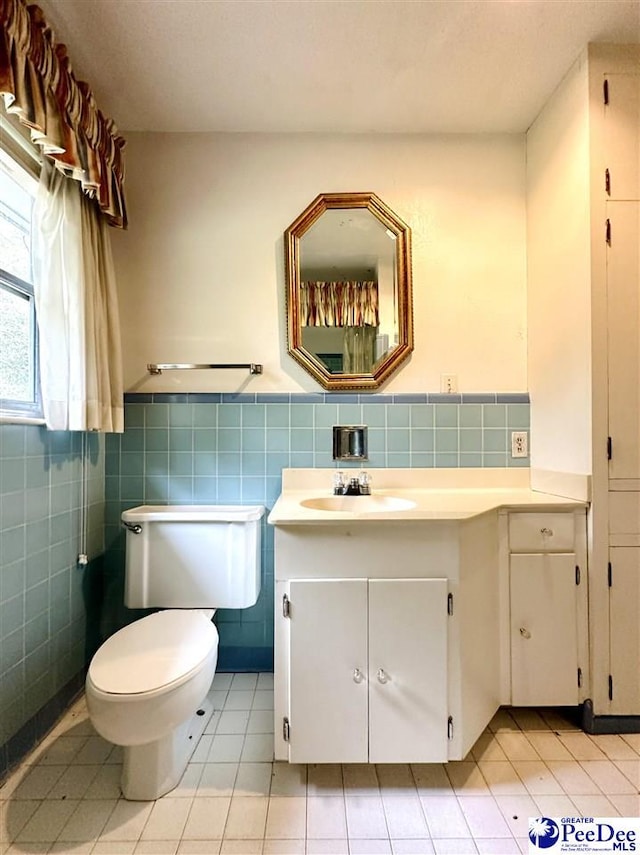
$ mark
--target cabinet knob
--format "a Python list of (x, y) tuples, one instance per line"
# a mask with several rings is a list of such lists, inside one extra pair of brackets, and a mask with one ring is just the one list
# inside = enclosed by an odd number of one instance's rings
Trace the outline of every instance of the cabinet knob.
[(355, 668), (353, 674), (353, 681), (358, 684), (362, 683), (364, 679), (364, 675), (360, 668)]
[(552, 537), (554, 533), (553, 530), (547, 527), (540, 528), (540, 532), (543, 537)]
[(521, 636), (526, 639), (530, 639), (531, 637), (531, 633), (526, 628), (522, 627), (521, 627), (519, 631)]
[(377, 677), (378, 681), (382, 684), (386, 684), (390, 680), (390, 676), (381, 668), (377, 672)]

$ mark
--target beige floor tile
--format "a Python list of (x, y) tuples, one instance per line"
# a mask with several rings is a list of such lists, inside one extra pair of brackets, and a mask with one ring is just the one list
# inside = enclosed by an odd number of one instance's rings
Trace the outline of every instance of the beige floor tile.
[(306, 835), (306, 801), (305, 797), (291, 796), (280, 797), (271, 795), (269, 802), (265, 837), (269, 839), (304, 839)]
[(240, 761), (245, 738), (244, 735), (219, 735), (215, 734), (207, 759), (207, 763), (236, 763)]
[(347, 837), (345, 805), (343, 796), (314, 796), (307, 799), (307, 838), (317, 839), (322, 838), (338, 839)]
[(349, 845), (347, 839), (322, 840), (308, 840), (306, 848), (307, 855), (349, 855)]
[(428, 836), (428, 829), (420, 800), (416, 793), (415, 795), (392, 796), (383, 796), (383, 803), (389, 836), (395, 839), (412, 838), (422, 838)]
[(270, 792), (272, 772), (272, 763), (241, 763), (238, 768), (233, 795), (236, 797), (248, 796), (246, 797), (265, 797), (269, 796)]
[(562, 795), (563, 791), (560, 785), (544, 762), (540, 761), (516, 761), (513, 765), (520, 778), (523, 782), (527, 791), (533, 795)]
[(463, 761), (455, 761), (447, 764), (445, 768), (453, 789), (457, 795), (483, 795), (490, 796), (490, 790), (476, 763)]
[(12, 799), (17, 800), (28, 799), (44, 799), (67, 770), (67, 766), (43, 766), (37, 765), (35, 766), (27, 767), (27, 772), (22, 778), (20, 782), (13, 792)]
[(473, 839), (469, 838), (459, 838), (457, 839), (433, 839), (434, 848), (436, 855), (471, 855), (478, 852), (477, 848)]
[(425, 796), (421, 795), (420, 799), (427, 822), (431, 838), (453, 838), (468, 837), (470, 832), (457, 798), (453, 795), (447, 796)]
[(310, 764), (308, 767), (307, 790), (308, 796), (342, 796), (344, 791), (343, 787), (342, 768), (339, 764)]
[(541, 759), (523, 732), (497, 732), (496, 739), (506, 755), (508, 760), (515, 761), (537, 760)]
[(291, 764), (279, 762), (274, 762), (272, 766), (272, 779), (270, 792), (271, 796), (306, 796), (307, 792), (307, 766), (303, 764)]
[(135, 841), (118, 841), (98, 840), (93, 847), (91, 851), (92, 855), (132, 855), (136, 845)]
[(122, 770), (120, 766), (110, 765), (104, 765), (99, 768), (98, 772), (86, 792), (84, 797), (87, 799), (119, 798), (121, 795), (120, 785)]
[(242, 751), (241, 758), (241, 762), (269, 762), (273, 761), (274, 753), (274, 738), (272, 733), (266, 733), (262, 734), (246, 734), (244, 744)]
[(257, 688), (258, 677), (258, 673), (235, 673), (232, 678), (230, 689), (232, 690), (247, 691), (253, 691)]
[(409, 764), (377, 764), (376, 771), (379, 783), (380, 791), (383, 796), (388, 795), (398, 795), (415, 794), (416, 790), (416, 784)]
[(216, 734), (245, 734), (249, 720), (250, 710), (224, 710), (220, 715), (217, 722)]
[(515, 838), (478, 838), (475, 842), (478, 852), (482, 855), (517, 855), (519, 851)]
[[(142, 840), (166, 841), (179, 840), (183, 832), (191, 806), (192, 800), (185, 798), (164, 797), (155, 802), (141, 836)], [(213, 837), (218, 835), (207, 835)]]
[(638, 756), (636, 752), (621, 735), (590, 735), (589, 737), (605, 755), (609, 759), (614, 761), (621, 760), (638, 760)]
[(218, 723), (220, 720), (222, 714), (222, 710), (214, 710), (208, 720), (204, 730), (204, 735), (212, 735), (216, 732)]
[(16, 840), (20, 832), (31, 818), (36, 811), (41, 806), (41, 801), (13, 801), (7, 802), (0, 802), (0, 843), (9, 843)]
[(483, 760), (488, 761), (507, 761), (507, 757), (493, 733), (486, 733), (481, 735), (472, 748), (471, 751), (472, 758), (477, 761)]
[(393, 855), (433, 855), (434, 851), (433, 844), (431, 839), (421, 839), (391, 840), (391, 847)]
[(525, 794), (527, 791), (515, 768), (510, 762), (494, 761), (479, 761), (478, 765), (493, 795), (512, 795)]
[(228, 693), (224, 706), (224, 711), (235, 710), (251, 710), (254, 698), (254, 691), (240, 691), (231, 689)]
[(82, 842), (74, 841), (59, 841), (54, 843), (48, 851), (50, 853), (54, 853), (57, 855), (87, 855), (93, 851), (94, 847), (94, 841), (88, 841)]
[(586, 760), (605, 760), (606, 756), (600, 749), (596, 743), (586, 734), (581, 732), (574, 733), (560, 733), (559, 738), (562, 743), (569, 751), (574, 758), (579, 761)]
[(615, 760), (613, 761), (616, 767), (622, 772), (624, 776), (633, 783), (637, 791), (640, 791), (640, 759), (636, 759), (632, 760)]
[(529, 817), (537, 815), (537, 806), (530, 795), (526, 794), (524, 795), (510, 795), (496, 796), (496, 801), (511, 832), (514, 838), (524, 837), (528, 835), (528, 821)]
[(411, 768), (419, 795), (430, 796), (440, 796), (453, 795), (452, 785), (446, 772), (445, 765), (441, 764), (412, 764)]
[(184, 839), (222, 839), (231, 801), (229, 797), (196, 797), (193, 801), (191, 809), (182, 835)]
[(247, 734), (274, 734), (274, 719), (272, 710), (267, 710), (251, 709), (247, 729)]
[(459, 796), (459, 802), (466, 821), (470, 829), (472, 837), (511, 837), (512, 834), (496, 801), (493, 797), (471, 796)]
[[(18, 842), (43, 842), (47, 841), (54, 842), (62, 829), (79, 804), (78, 800), (52, 801), (41, 801), (39, 806), (17, 836)], [(11, 807), (9, 807), (9, 816), (11, 811)]]
[(134, 855), (176, 855), (179, 844), (179, 840), (164, 840), (160, 841), (140, 840), (136, 845), (134, 851)]
[(505, 731), (519, 731), (519, 727), (507, 709), (500, 709), (493, 717), (488, 726), (488, 730), (494, 733)]
[(222, 840), (183, 840), (180, 843), (178, 849), (178, 855), (218, 855), (222, 844)]
[(153, 809), (153, 802), (137, 802), (120, 799), (116, 805), (100, 835), (100, 839), (106, 841), (138, 841)]
[(228, 690), (210, 690), (207, 696), (213, 707), (215, 713), (223, 710), (227, 699), (228, 694)]
[(349, 839), (349, 850), (352, 855), (391, 855), (391, 843), (388, 838), (379, 840), (371, 839)]
[[(73, 799), (79, 799), (85, 797), (86, 793), (101, 769), (106, 767), (98, 765), (74, 765), (67, 768), (63, 774), (47, 794), (47, 798), (60, 799), (72, 798)], [(53, 767), (42, 767), (45, 768), (55, 768)], [(119, 797), (118, 793), (115, 798)]]
[(274, 683), (274, 673), (269, 673), (263, 672), (258, 675), (257, 690), (269, 691), (273, 691)]
[(210, 691), (218, 691), (222, 690), (226, 691), (230, 688), (234, 677), (234, 673), (216, 673), (213, 680)]
[(305, 851), (306, 847), (304, 838), (299, 840), (265, 840), (263, 844), (263, 855), (305, 855)]
[[(39, 747), (31, 756), (34, 762), (43, 765), (67, 765), (71, 763), (90, 737), (84, 736), (75, 737), (73, 736), (61, 736)], [(41, 753), (37, 753), (41, 747), (42, 749)]]
[(572, 800), (578, 809), (579, 815), (593, 817), (608, 817), (617, 815), (617, 810), (610, 800), (604, 795), (573, 795)]
[(115, 800), (87, 800), (80, 803), (59, 834), (59, 839), (63, 841), (80, 841), (97, 840), (116, 804)]
[(640, 733), (634, 733), (632, 734), (622, 734), (622, 739), (636, 751), (636, 753), (640, 755)]
[(626, 817), (640, 817), (640, 795), (615, 795), (615, 794), (608, 797), (620, 815)]
[(362, 796), (347, 794), (345, 799), (347, 832), (349, 838), (383, 838), (388, 837), (388, 831), (382, 799), (378, 796)]
[(512, 708), (509, 712), (522, 731), (549, 731), (549, 726), (541, 714), (536, 709), (522, 708)]
[(224, 839), (263, 840), (265, 831), (268, 802), (268, 797), (238, 797), (234, 796), (231, 801), (224, 832)]
[(72, 762), (74, 764), (91, 765), (104, 763), (112, 752), (114, 746), (99, 736), (92, 736), (87, 738), (85, 742), (78, 752), (74, 756)]
[(380, 793), (376, 770), (374, 764), (346, 764), (342, 766), (344, 791), (346, 796), (372, 796), (379, 797)]
[[(540, 759), (544, 761), (551, 760), (572, 760), (574, 758), (555, 733), (533, 732), (527, 733), (527, 737)], [(534, 757), (533, 760), (539, 759)]]
[[(50, 852), (51, 844), (47, 842), (45, 843), (24, 843), (7, 844), (7, 848), (4, 848), (4, 844), (0, 844), (0, 852), (7, 855), (40, 855), (40, 853), (46, 853)], [(91, 842), (90, 846), (94, 846)]]
[(604, 794), (631, 794), (637, 791), (637, 787), (609, 760), (586, 760), (579, 763), (589, 776), (599, 787)]
[(238, 763), (208, 763), (203, 766), (196, 793), (197, 797), (229, 797), (233, 794), (234, 784), (238, 770)]
[(537, 794), (531, 797), (538, 808), (538, 815), (550, 817), (561, 816), (572, 816), (578, 810), (571, 798), (565, 794), (561, 795), (543, 795)]
[(221, 855), (262, 855), (263, 840), (247, 840), (223, 839), (220, 851)]
[(197, 791), (199, 783), (205, 764), (195, 764), (189, 763), (179, 783), (171, 792), (171, 797), (178, 798), (193, 798)]
[(547, 765), (560, 784), (565, 793), (571, 796), (575, 794), (594, 795), (598, 795), (601, 791), (595, 783), (588, 775), (577, 761), (568, 761), (547, 761)]
[(273, 710), (274, 703), (273, 702), (273, 692), (271, 691), (258, 689), (255, 693), (251, 708), (254, 710)]

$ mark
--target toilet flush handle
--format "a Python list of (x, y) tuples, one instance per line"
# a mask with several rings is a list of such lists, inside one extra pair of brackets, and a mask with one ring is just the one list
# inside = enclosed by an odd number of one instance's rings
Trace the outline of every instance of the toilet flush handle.
[(142, 531), (142, 527), (140, 524), (136, 524), (125, 521), (121, 522), (125, 528), (135, 534), (140, 534)]

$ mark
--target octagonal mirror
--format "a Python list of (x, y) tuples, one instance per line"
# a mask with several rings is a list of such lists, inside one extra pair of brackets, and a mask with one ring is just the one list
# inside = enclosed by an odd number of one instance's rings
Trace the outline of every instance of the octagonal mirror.
[(409, 227), (373, 193), (345, 193), (341, 194), (320, 194), (300, 215), (285, 232), (285, 253), (287, 288), (288, 351), (326, 390), (375, 390), (394, 372), (413, 349), (411, 270), (411, 235)]

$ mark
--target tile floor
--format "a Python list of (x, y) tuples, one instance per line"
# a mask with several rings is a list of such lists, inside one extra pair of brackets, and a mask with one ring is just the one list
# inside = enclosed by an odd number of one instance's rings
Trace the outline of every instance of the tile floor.
[(440, 765), (368, 765), (295, 766), (272, 762), (272, 674), (218, 674), (209, 693), (215, 708), (179, 787), (154, 803), (126, 802), (119, 795), (120, 751), (97, 736), (89, 723), (83, 699), (78, 700), (52, 732), (0, 788), (0, 855), (19, 853), (92, 853), (102, 855), (200, 853), (229, 855), (327, 853), (353, 855), (445, 853), (517, 854), (527, 851), (526, 831), (528, 816), (549, 815), (640, 816), (640, 735), (589, 737), (553, 711), (501, 710), (464, 761)]

